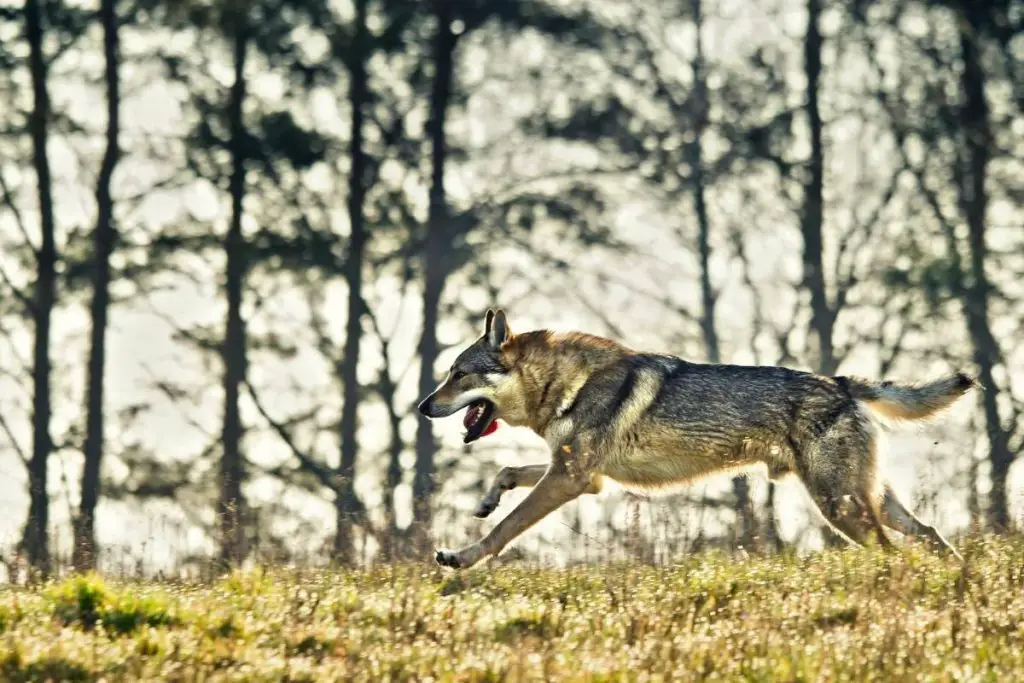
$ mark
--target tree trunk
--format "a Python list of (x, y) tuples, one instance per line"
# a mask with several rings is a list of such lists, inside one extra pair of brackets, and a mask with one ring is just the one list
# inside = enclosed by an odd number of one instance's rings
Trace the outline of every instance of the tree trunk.
[(804, 42), (804, 61), (806, 80), (806, 110), (808, 119), (811, 148), (804, 191), (801, 225), (804, 245), (803, 258), (803, 285), (809, 291), (811, 303), (811, 327), (809, 341), (815, 349), (817, 371), (828, 376), (835, 372), (838, 364), (833, 349), (833, 314), (828, 303), (823, 266), (823, 199), (824, 159), (822, 135), (823, 127), (819, 105), (819, 84), (822, 68), (821, 60), (822, 38), (819, 25), (821, 10), (821, 0), (807, 0), (808, 24)]
[(708, 120), (708, 108), (705, 64), (701, 33), (703, 27), (702, 12), (702, 0), (692, 0), (691, 9), (696, 30), (696, 53), (693, 65), (694, 139), (690, 146), (690, 163), (693, 180), (693, 197), (698, 226), (698, 249), (700, 261), (700, 278), (702, 301), (701, 327), (709, 363), (720, 363), (720, 347), (716, 329), (715, 308), (717, 298), (710, 279), (710, 220), (708, 216), (703, 158), (703, 140)]
[(769, 481), (766, 503), (766, 515), (763, 530), (764, 543), (765, 547), (775, 552), (781, 551), (784, 546), (779, 532), (776, 514), (776, 508), (775, 504), (777, 489), (777, 485), (774, 481)]
[(247, 261), (242, 225), (246, 164), (246, 133), (243, 120), (243, 106), (246, 95), (245, 67), (248, 43), (248, 28), (243, 9), (235, 14), (236, 23), (233, 41), (234, 81), (231, 88), (228, 114), (230, 129), (230, 152), (232, 160), (232, 174), (230, 179), (231, 213), (230, 224), (224, 245), (226, 260), (226, 293), (228, 308), (222, 355), (224, 366), (224, 405), (219, 513), (222, 537), (221, 559), (226, 564), (241, 564), (246, 553), (242, 484), (244, 473), (241, 445), (243, 431), (239, 409), (239, 394), (246, 372), (246, 351), (245, 326), (241, 310)]
[(964, 99), (960, 112), (964, 149), (960, 201), (968, 228), (970, 252), (970, 274), (963, 304), (980, 383), (983, 387), (982, 398), (990, 451), (992, 490), (989, 502), (988, 521), (993, 530), (1004, 531), (1011, 526), (1006, 487), (1007, 476), (1014, 458), (1009, 446), (1009, 435), (1002, 425), (998, 408), (999, 388), (994, 380), (993, 369), (1000, 354), (988, 320), (989, 283), (985, 271), (987, 253), (986, 234), (987, 191), (986, 180), (992, 140), (985, 89), (986, 78), (977, 41), (983, 32), (985, 7), (968, 6), (966, 10), (966, 22), (960, 22), (963, 69), (961, 73), (961, 85)]
[[(698, 228), (698, 250), (700, 262), (700, 280), (702, 307), (700, 323), (708, 361), (716, 364), (721, 362), (721, 349), (716, 327), (716, 312), (717, 296), (711, 281), (710, 270), (711, 247), (710, 242), (711, 229), (706, 196), (706, 178), (703, 161), (703, 142), (708, 123), (709, 104), (705, 60), (702, 41), (703, 15), (703, 0), (691, 0), (691, 11), (696, 33), (695, 59), (693, 63), (694, 139), (689, 148), (689, 159), (693, 180), (693, 199)], [(735, 476), (732, 482), (733, 491), (736, 501), (737, 523), (737, 538), (742, 545), (748, 546), (755, 531), (753, 512), (750, 501), (748, 480), (745, 476)]]
[(110, 258), (116, 238), (111, 191), (111, 179), (119, 157), (119, 114), (120, 104), (118, 19), (116, 11), (116, 0), (102, 0), (99, 15), (104, 33), (105, 77), (107, 92), (107, 114), (106, 147), (96, 187), (97, 219), (93, 237), (93, 259), (90, 346), (87, 381), (87, 418), (83, 473), (79, 513), (75, 521), (73, 559), (75, 568), (81, 571), (95, 568), (95, 513), (101, 490), (100, 472), (104, 446), (104, 390), (105, 346), (109, 304)]
[(368, 98), (368, 85), (366, 62), (369, 45), (369, 35), (366, 22), (368, 0), (357, 0), (355, 31), (349, 68), (349, 100), (352, 111), (350, 141), (350, 168), (348, 194), (348, 208), (350, 224), (349, 248), (345, 265), (345, 277), (349, 295), (344, 360), (341, 379), (343, 386), (343, 408), (339, 427), (341, 448), (338, 473), (339, 489), (336, 495), (336, 531), (334, 543), (335, 560), (350, 561), (354, 553), (352, 527), (360, 508), (354, 487), (357, 448), (357, 426), (359, 391), (357, 371), (362, 333), (361, 321), (363, 316), (362, 275), (366, 237), (364, 207), (368, 175), (367, 160), (363, 142), (364, 107)]
[(382, 393), (387, 406), (390, 431), (390, 437), (388, 451), (388, 463), (383, 500), (385, 515), (384, 537), (381, 542), (384, 557), (388, 560), (396, 560), (399, 555), (404, 555), (402, 544), (402, 535), (397, 525), (395, 502), (397, 488), (401, 482), (403, 473), (400, 460), (404, 447), (401, 435), (401, 416), (395, 408), (395, 388), (389, 377)]
[(968, 493), (967, 498), (967, 507), (969, 515), (969, 528), (972, 532), (976, 532), (984, 528), (985, 522), (979, 493), (980, 469), (980, 460), (971, 456), (971, 463), (967, 475)]
[[(448, 216), (444, 179), (446, 156), (445, 124), (453, 86), (456, 39), (451, 27), (452, 18), (449, 3), (444, 0), (438, 0), (434, 6), (438, 24), (433, 47), (435, 73), (430, 103), (430, 118), (427, 129), (432, 149), (432, 167), (427, 230), (424, 253), (423, 330), (418, 349), (420, 358), (419, 397), (427, 396), (435, 387), (434, 367), (439, 351), (436, 328), (438, 323), (440, 302), (447, 274), (445, 259), (448, 232), (446, 223)], [(413, 486), (414, 506), (414, 524), (417, 536), (422, 540), (431, 531), (431, 496), (434, 489), (435, 447), (432, 425), (429, 420), (421, 419), (418, 423), (416, 438), (416, 460)]]
[(26, 558), (32, 567), (47, 575), (51, 569), (48, 541), (49, 503), (47, 486), (48, 474), (48, 459), (54, 447), (50, 431), (51, 409), (50, 375), (51, 363), (49, 354), (52, 312), (56, 299), (56, 268), (58, 256), (56, 246), (51, 177), (47, 151), (50, 114), (47, 68), (43, 53), (43, 27), (41, 3), (37, 0), (27, 0), (24, 9), (26, 34), (30, 49), (29, 63), (33, 92), (33, 107), (28, 123), (33, 147), (41, 225), (41, 245), (36, 252), (37, 270), (32, 311), (35, 331), (33, 350), (33, 446), (28, 468), (30, 505), (22, 542)]
[[(819, 104), (822, 40), (820, 29), (820, 17), (822, 10), (822, 0), (807, 0), (808, 23), (804, 41), (804, 62), (806, 81), (806, 107), (811, 147), (804, 186), (801, 228), (804, 246), (803, 253), (803, 285), (810, 294), (811, 317), (808, 339), (817, 372), (826, 375), (834, 375), (838, 365), (833, 346), (833, 315), (828, 301), (823, 266), (823, 223), (824, 219), (823, 198), (824, 169), (823, 126)], [(844, 541), (827, 526), (823, 530), (824, 543), (829, 546), (842, 547)]]

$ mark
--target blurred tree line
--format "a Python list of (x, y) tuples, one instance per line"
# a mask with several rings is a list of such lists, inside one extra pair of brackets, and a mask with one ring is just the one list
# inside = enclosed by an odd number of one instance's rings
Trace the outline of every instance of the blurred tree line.
[[(493, 475), (438, 441), (436, 424), (413, 417), (414, 399), (431, 391), (449, 351), (474, 335), (487, 305), (502, 304), (518, 319), (585, 320), (589, 329), (713, 362), (780, 363), (817, 370), (919, 379), (954, 366), (976, 372), (981, 383), (976, 421), (957, 443), (964, 477), (955, 489), (976, 524), (1003, 531), (1013, 524), (1007, 479), (1023, 441), (1020, 337), (1024, 325), (1024, 3), (1016, 1), (644, 0), (626, 4), (601, 0), (222, 0), (28, 0), (0, 8), (0, 88), (3, 92), (0, 229), (0, 449), (23, 464), (27, 511), (18, 550), (36, 569), (51, 569), (55, 497), (63, 489), (69, 504), (74, 566), (92, 568), (102, 554), (96, 521), (111, 504), (171, 502), (215, 541), (223, 563), (241, 563), (260, 543), (284, 547), (300, 531), (287, 494), (334, 502), (334, 523), (308, 527), (337, 562), (357, 562), (368, 538), (384, 558), (420, 555), (438, 529), (443, 484)], [(112, 368), (126, 361), (110, 344), (128, 311), (146, 311), (192, 360), (146, 368), (148, 399), (126, 401), (111, 391)], [(735, 509), (729, 543), (775, 542), (773, 486), (760, 513), (742, 476), (725, 500), (689, 502)], [(193, 452), (169, 456), (167, 443), (147, 440), (147, 419), (174, 412), (204, 443)], [(183, 316), (165, 308), (186, 290), (207, 309)], [(281, 369), (300, 359), (307, 372), (282, 385)]]

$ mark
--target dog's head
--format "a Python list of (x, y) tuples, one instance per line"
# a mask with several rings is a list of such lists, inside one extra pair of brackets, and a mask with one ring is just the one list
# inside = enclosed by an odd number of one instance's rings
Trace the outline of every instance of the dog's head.
[(434, 392), (422, 400), (418, 408), (423, 415), (432, 419), (448, 417), (467, 407), (464, 421), (465, 428), (464, 443), (470, 443), (495, 431), (498, 419), (509, 417), (508, 409), (516, 409), (518, 401), (510, 400), (509, 391), (513, 382), (503, 349), (512, 337), (505, 312), (500, 309), (496, 311), (488, 310), (483, 334), (456, 358), (444, 380)]

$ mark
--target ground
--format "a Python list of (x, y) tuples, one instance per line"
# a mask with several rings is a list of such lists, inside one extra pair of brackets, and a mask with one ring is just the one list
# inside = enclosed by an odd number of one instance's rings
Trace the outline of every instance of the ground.
[(965, 566), (912, 547), (890, 557), (877, 550), (830, 551), (802, 557), (738, 558), (720, 554), (700, 554), (668, 567), (596, 564), (565, 569), (485, 565), (461, 574), (427, 565), (395, 565), (366, 571), (270, 569), (239, 572), (210, 583), (117, 582), (90, 575), (0, 592), (0, 680), (208, 681), (359, 680), (511, 681), (714, 680), (789, 681), (1021, 680), (1024, 676), (1024, 540), (986, 538), (963, 543)]

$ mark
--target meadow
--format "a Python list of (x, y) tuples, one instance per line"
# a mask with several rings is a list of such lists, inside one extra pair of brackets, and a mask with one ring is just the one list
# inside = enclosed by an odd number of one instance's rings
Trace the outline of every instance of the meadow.
[(83, 574), (30, 586), (4, 588), (0, 601), (0, 679), (7, 681), (523, 681), (677, 681), (681, 680), (824, 681), (1007, 681), (1024, 677), (1024, 539), (983, 537), (961, 542), (965, 565), (911, 546), (892, 556), (875, 549), (819, 552), (800, 557), (789, 555), (738, 557), (719, 552), (701, 553), (669, 565), (593, 564), (557, 569), (514, 563), (479, 567), (459, 574), (426, 564), (387, 565), (366, 570), (255, 568), (200, 582), (128, 581)]

